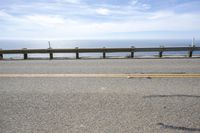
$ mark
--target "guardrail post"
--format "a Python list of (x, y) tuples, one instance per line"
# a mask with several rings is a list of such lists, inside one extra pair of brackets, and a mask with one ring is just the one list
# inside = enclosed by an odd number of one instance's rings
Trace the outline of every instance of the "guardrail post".
[(79, 52), (78, 47), (74, 48), (76, 49), (76, 59), (79, 59)]
[(131, 58), (134, 58), (134, 48), (136, 47), (132, 46), (131, 47), (131, 51), (132, 49), (131, 54)]
[[(159, 51), (159, 58), (162, 58), (163, 54), (163, 50)], [(164, 48), (164, 46), (160, 46), (160, 48)]]
[(159, 53), (159, 58), (162, 58), (163, 54), (163, 52), (161, 50)]
[(193, 49), (195, 46), (194, 44), (192, 48), (190, 44), (190, 49), (188, 53), (188, 57), (191, 58), (193, 54)]
[[(3, 58), (3, 54), (1, 52), (0, 54), (0, 60), (4, 59)], [(2, 50), (1, 48), (0, 51)]]
[(193, 51), (189, 51), (188, 55), (189, 53), (188, 57), (189, 56), (190, 59), (192, 57)]
[(26, 50), (27, 50), (27, 48), (23, 48), (24, 52), (24, 59), (28, 59), (28, 54)]
[(50, 59), (53, 59), (53, 53), (51, 51), (50, 53), (49, 56), (50, 54)]
[(105, 47), (103, 47), (104, 51), (103, 52), (103, 59), (107, 58), (106, 57)]
[(52, 60), (53, 58), (53, 52), (50, 50), (52, 50), (50, 41), (48, 41), (49, 46), (48, 50), (49, 48), (49, 59)]
[(53, 48), (49, 47), (49, 59), (52, 60), (53, 58), (53, 52), (50, 50)]

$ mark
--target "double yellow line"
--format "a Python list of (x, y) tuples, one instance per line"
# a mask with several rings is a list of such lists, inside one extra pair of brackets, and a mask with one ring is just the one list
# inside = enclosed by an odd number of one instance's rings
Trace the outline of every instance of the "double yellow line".
[(200, 74), (160, 74), (156, 73), (158, 74), (0, 74), (0, 78), (200, 78)]

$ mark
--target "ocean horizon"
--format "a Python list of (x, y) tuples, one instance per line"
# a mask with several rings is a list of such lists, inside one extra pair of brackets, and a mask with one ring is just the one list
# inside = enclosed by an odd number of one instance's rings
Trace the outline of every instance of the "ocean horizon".
[[(73, 48), (77, 47), (84, 48), (91, 48), (108, 47), (112, 47), (110, 48), (117, 47), (132, 47), (130, 46), (139, 47), (158, 47), (162, 46), (169, 47), (174, 46), (172, 47), (184, 46), (188, 46), (192, 44), (192, 39), (171, 39), (167, 40), (163, 39), (136, 39), (132, 40), (0, 40), (0, 48), (3, 49), (13, 49), (32, 48), (48, 48), (49, 46), (48, 42), (50, 41), (51, 43), (51, 47), (54, 48)], [(200, 46), (200, 40), (195, 40), (195, 44), (196, 46)]]

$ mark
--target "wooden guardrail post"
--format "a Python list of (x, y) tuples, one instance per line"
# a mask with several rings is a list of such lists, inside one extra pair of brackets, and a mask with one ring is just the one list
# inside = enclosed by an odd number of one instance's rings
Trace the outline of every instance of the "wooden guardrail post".
[(48, 50), (49, 48), (49, 59), (52, 60), (53, 58), (53, 52), (51, 51), (52, 49), (50, 41), (48, 41), (49, 46)]
[(165, 47), (164, 46), (160, 46), (161, 50), (159, 52), (159, 58), (162, 58), (163, 54), (163, 49), (161, 49)]
[(50, 59), (53, 59), (53, 53), (51, 52), (49, 53)]
[(78, 47), (74, 48), (76, 49), (76, 59), (79, 59), (79, 52)]
[(191, 58), (193, 54), (193, 49), (195, 46), (196, 45), (191, 46), (190, 44), (190, 49), (188, 53), (188, 57)]
[(52, 49), (53, 48), (49, 47), (49, 59), (52, 60), (53, 58), (53, 52), (51, 51)]
[[(3, 54), (1, 52), (0, 54), (0, 60), (4, 59), (3, 58)], [(2, 50), (1, 48), (0, 51)]]
[(132, 46), (131, 47), (131, 58), (134, 58), (134, 48), (136, 47)]
[(27, 48), (23, 48), (24, 52), (24, 59), (28, 59), (28, 53), (26, 52)]
[(160, 51), (159, 54), (159, 58), (162, 58), (163, 54), (163, 51)]
[(104, 51), (103, 49), (103, 59), (107, 58), (106, 57), (106, 54), (105, 47), (103, 47)]

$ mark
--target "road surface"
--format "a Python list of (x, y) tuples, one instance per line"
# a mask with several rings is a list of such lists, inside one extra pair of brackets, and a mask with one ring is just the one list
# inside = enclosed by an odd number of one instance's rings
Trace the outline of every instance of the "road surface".
[[(128, 76), (131, 74), (135, 75), (142, 74), (155, 74), (159, 75), (172, 74), (178, 75), (185, 74), (185, 75), (200, 74), (200, 59), (107, 59), (103, 60), (99, 59), (97, 60), (54, 60), (0, 61), (0, 132), (5, 133), (64, 133), (68, 132), (115, 133), (120, 132), (155, 133), (161, 133), (165, 132), (170, 133), (181, 133), (200, 132), (200, 78), (188, 77), (168, 77), (158, 78), (150, 77), (140, 78)], [(126, 76), (112, 77), (105, 77), (111, 74), (125, 74)], [(70, 77), (69, 76), (61, 77), (62, 74), (76, 74), (80, 76)], [(86, 75), (91, 75), (105, 74), (101, 77), (96, 76), (92, 77)], [(24, 75), (25, 73), (27, 76), (16, 77), (15, 75)], [(30, 77), (34, 75), (45, 75), (41, 77), (37, 76)], [(47, 75), (57, 75), (57, 77), (52, 77)]]

